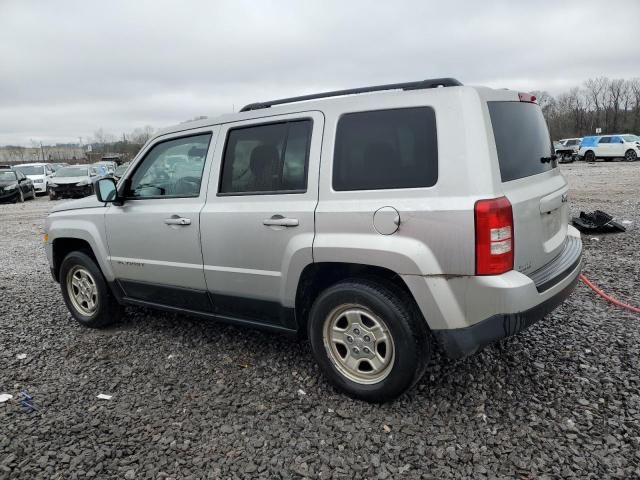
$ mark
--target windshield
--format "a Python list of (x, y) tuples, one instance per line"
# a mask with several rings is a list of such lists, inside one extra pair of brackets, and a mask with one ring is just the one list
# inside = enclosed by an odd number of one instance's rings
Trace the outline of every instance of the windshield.
[(0, 171), (0, 181), (13, 181), (17, 180), (17, 177), (15, 172), (11, 171)]
[(640, 141), (640, 137), (633, 135), (626, 135), (621, 138), (623, 138), (625, 142), (629, 142)]
[(512, 101), (489, 101), (488, 105), (497, 151), (502, 181), (506, 182), (542, 173), (552, 169), (557, 166), (552, 157), (554, 151), (545, 120), (539, 105), (531, 103)]
[(80, 167), (64, 167), (55, 172), (54, 177), (75, 177), (88, 176), (88, 169)]
[(44, 175), (44, 167), (42, 166), (21, 166), (17, 167), (14, 167), (25, 175)]

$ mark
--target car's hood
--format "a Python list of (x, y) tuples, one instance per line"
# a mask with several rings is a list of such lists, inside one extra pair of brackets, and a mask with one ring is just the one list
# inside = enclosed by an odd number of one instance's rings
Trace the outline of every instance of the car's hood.
[(97, 208), (106, 206), (104, 203), (98, 201), (97, 197), (95, 195), (91, 195), (80, 199), (65, 201), (62, 202), (53, 207), (50, 211), (50, 213), (54, 213), (64, 211), (81, 209), (88, 208)]
[(32, 180), (43, 180), (45, 179), (45, 175), (24, 175), (28, 178)]
[(50, 179), (50, 183), (57, 184), (67, 185), (68, 184), (74, 184), (78, 183), (82, 181), (90, 181), (90, 178), (85, 176), (79, 176), (77, 177), (53, 177)]

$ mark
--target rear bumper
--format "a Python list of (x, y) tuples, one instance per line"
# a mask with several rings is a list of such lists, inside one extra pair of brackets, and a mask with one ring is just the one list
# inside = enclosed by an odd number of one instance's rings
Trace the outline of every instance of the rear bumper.
[(471, 354), (496, 341), (514, 334), (528, 327), (558, 306), (573, 291), (582, 267), (582, 245), (579, 232), (573, 226), (568, 226), (568, 236), (562, 251), (557, 257), (542, 268), (528, 275), (514, 270), (496, 276), (420, 276), (402, 275), (403, 279), (411, 291), (424, 317), (445, 351), (450, 357), (457, 358)]
[(521, 312), (497, 314), (466, 328), (446, 330), (435, 330), (434, 333), (439, 343), (449, 358), (461, 358), (472, 354), (481, 349), (502, 339), (515, 335), (540, 320), (563, 302), (573, 291), (578, 281), (583, 262), (580, 261), (571, 276), (570, 282), (554, 295), (533, 307)]

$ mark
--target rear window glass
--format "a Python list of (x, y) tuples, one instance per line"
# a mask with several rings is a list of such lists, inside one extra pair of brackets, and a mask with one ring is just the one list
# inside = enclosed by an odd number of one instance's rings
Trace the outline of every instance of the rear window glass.
[(506, 101), (508, 102), (488, 102), (488, 106), (496, 144), (501, 176), (503, 182), (514, 180), (542, 173), (557, 167), (556, 161), (542, 161), (542, 159), (548, 160), (554, 153), (553, 145), (540, 106), (531, 103)]
[(397, 109), (352, 113), (343, 115), (339, 120), (337, 128), (333, 170), (333, 188), (338, 191), (430, 187), (437, 182), (437, 140), (435, 114), (432, 108), (426, 107)]

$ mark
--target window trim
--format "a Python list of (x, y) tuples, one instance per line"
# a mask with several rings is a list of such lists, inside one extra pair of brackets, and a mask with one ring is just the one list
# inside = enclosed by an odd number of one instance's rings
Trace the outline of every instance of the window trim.
[[(413, 105), (409, 106), (395, 106), (386, 108), (365, 110), (350, 111), (341, 113), (337, 119), (336, 124), (333, 141), (333, 154), (331, 158), (331, 182), (330, 186), (331, 192), (340, 194), (354, 192), (367, 192), (396, 191), (409, 190), (414, 191), (427, 189), (431, 189), (437, 186), (440, 179), (440, 154), (437, 117), (435, 108), (431, 105)], [(429, 109), (433, 114), (434, 123), (436, 138), (436, 156), (435, 160), (436, 172), (435, 178), (433, 184), (427, 186), (411, 187), (377, 188), (357, 189), (336, 189), (334, 185), (335, 163), (337, 144), (338, 129), (341, 121), (346, 115), (397, 110), (409, 110), (412, 109)]]
[(201, 182), (200, 183), (200, 190), (197, 195), (184, 195), (174, 196), (160, 195), (140, 197), (128, 196), (124, 195), (125, 192), (117, 192), (123, 193), (123, 200), (127, 201), (142, 200), (172, 199), (189, 198), (199, 198), (202, 193), (202, 188), (205, 181), (204, 177), (207, 159), (210, 153), (211, 142), (213, 138), (213, 130), (206, 130), (195, 133), (191, 133), (158, 140), (157, 142), (150, 144), (140, 159), (136, 161), (131, 170), (128, 169), (126, 177), (122, 177), (121, 182), (122, 188), (125, 189), (135, 173), (144, 162), (152, 150), (157, 146), (163, 143), (208, 134), (210, 137), (207, 146), (207, 152), (204, 159)]
[[(219, 174), (216, 197), (223, 197), (246, 196), (281, 195), (303, 194), (308, 192), (309, 165), (315, 123), (313, 117), (299, 117), (282, 120), (278, 120), (246, 124), (231, 128), (227, 128), (226, 132), (224, 145), (220, 159)], [(293, 123), (302, 121), (309, 121), (311, 126), (308, 144), (305, 155), (304, 176), (304, 189), (277, 190), (261, 191), (233, 192), (221, 192), (222, 184), (224, 176), (225, 158), (227, 151), (231, 131), (273, 125)], [(287, 130), (283, 152), (286, 153), (286, 144), (289, 134), (289, 128)]]

